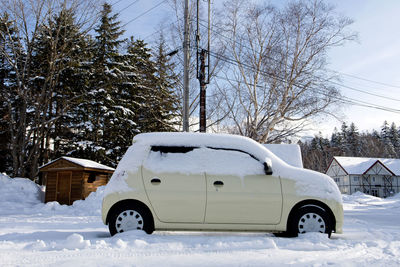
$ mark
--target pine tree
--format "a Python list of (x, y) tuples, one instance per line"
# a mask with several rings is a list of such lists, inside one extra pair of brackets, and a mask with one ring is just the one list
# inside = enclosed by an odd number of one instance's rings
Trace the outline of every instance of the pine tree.
[(351, 156), (360, 156), (361, 152), (360, 142), (359, 135), (358, 131), (354, 123), (352, 122), (348, 130), (347, 135), (348, 151), (348, 155)]
[(176, 116), (177, 106), (176, 107), (177, 99), (173, 92), (173, 88), (176, 83), (176, 75), (172, 72), (173, 65), (169, 63), (165, 54), (164, 43), (160, 43), (158, 47), (158, 52), (155, 56), (155, 62), (152, 61), (150, 50), (147, 45), (143, 40), (135, 40), (131, 37), (127, 46), (127, 51), (129, 56), (130, 64), (135, 67), (140, 83), (137, 83), (137, 98), (141, 103), (137, 112), (136, 116), (140, 133), (141, 132), (166, 131), (174, 131), (173, 124), (173, 120)]
[(340, 136), (336, 127), (334, 127), (333, 133), (332, 133), (330, 142), (330, 146), (333, 147), (339, 147), (340, 141)]
[(384, 154), (383, 156), (388, 158), (392, 158), (396, 157), (396, 152), (391, 140), (391, 134), (389, 126), (386, 120), (385, 120), (381, 128), (381, 136), (380, 134), (382, 144), (384, 145)]
[(101, 15), (101, 22), (95, 30), (96, 34), (92, 50), (93, 59), (87, 66), (91, 72), (89, 88), (85, 95), (85, 101), (80, 104), (80, 111), (79, 116), (82, 122), (80, 131), (80, 139), (77, 143), (82, 147), (70, 154), (77, 156), (88, 158), (111, 166), (115, 166), (132, 141), (133, 136), (137, 133), (135, 116), (138, 103), (136, 94), (138, 78), (136, 68), (129, 64), (128, 56), (124, 55), (119, 52), (124, 41), (120, 39), (123, 32), (117, 20), (117, 14), (112, 15), (111, 5), (104, 3)]
[(166, 43), (162, 34), (161, 34), (153, 56), (155, 60), (156, 75), (157, 79), (156, 87), (158, 99), (158, 104), (153, 113), (155, 116), (156, 121), (155, 128), (156, 131), (175, 131), (174, 123), (180, 123), (177, 119), (177, 113), (180, 108), (178, 97), (175, 90), (178, 82), (178, 77), (174, 71), (174, 64), (170, 63), (169, 56), (166, 55)]
[(400, 157), (400, 141), (399, 132), (395, 123), (394, 122), (391, 124), (390, 131), (390, 139), (393, 146), (396, 157)]
[(343, 154), (343, 155), (348, 156), (350, 151), (348, 141), (348, 127), (346, 123), (344, 122), (343, 122), (341, 127), (341, 131), (339, 134), (339, 147)]

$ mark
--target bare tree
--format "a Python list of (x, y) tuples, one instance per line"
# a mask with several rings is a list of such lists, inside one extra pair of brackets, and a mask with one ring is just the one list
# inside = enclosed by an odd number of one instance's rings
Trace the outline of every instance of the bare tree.
[(231, 132), (250, 137), (262, 143), (279, 141), (283, 138), (296, 134), (307, 126), (307, 120), (313, 117), (328, 113), (333, 104), (338, 102), (340, 95), (338, 89), (330, 82), (338, 77), (331, 76), (327, 69), (326, 53), (330, 48), (342, 45), (347, 41), (356, 39), (356, 35), (346, 29), (352, 23), (350, 19), (336, 15), (333, 8), (320, 0), (300, 1), (291, 1), (284, 7), (279, 9), (269, 5), (256, 4), (235, 0), (224, 4), (218, 24), (224, 31), (219, 37), (226, 47), (226, 54), (214, 54), (214, 58), (219, 58), (227, 63), (224, 74), (219, 83), (220, 92), (224, 99), (224, 106), (229, 115), (229, 121), (225, 123)]

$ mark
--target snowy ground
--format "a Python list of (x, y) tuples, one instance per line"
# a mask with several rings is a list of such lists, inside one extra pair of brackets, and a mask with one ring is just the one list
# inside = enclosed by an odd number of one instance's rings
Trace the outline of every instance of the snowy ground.
[(107, 227), (102, 224), (100, 216), (100, 209), (103, 187), (97, 193), (91, 194), (87, 200), (75, 202), (73, 206), (61, 206), (56, 203), (41, 204), (39, 199), (42, 193), (36, 185), (24, 179), (12, 179), (0, 174), (0, 266), (185, 266), (280, 266), (284, 265), (307, 266), (325, 266), (329, 265), (344, 266), (400, 266), (400, 195), (386, 199), (377, 198), (359, 193), (349, 196), (343, 196), (345, 213), (344, 235), (333, 234), (331, 240), (321, 234), (307, 234), (295, 239), (277, 238), (270, 234), (254, 233), (218, 233), (156, 232), (152, 235), (147, 235), (141, 232), (123, 233), (110, 238)]

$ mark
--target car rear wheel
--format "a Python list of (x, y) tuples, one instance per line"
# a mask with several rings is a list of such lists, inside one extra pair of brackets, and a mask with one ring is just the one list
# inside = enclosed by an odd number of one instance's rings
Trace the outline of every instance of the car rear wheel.
[(110, 218), (109, 223), (109, 230), (112, 235), (129, 231), (136, 230), (142, 230), (149, 234), (151, 234), (154, 230), (154, 224), (151, 217), (146, 210), (141, 207), (133, 207), (121, 206), (114, 210)]

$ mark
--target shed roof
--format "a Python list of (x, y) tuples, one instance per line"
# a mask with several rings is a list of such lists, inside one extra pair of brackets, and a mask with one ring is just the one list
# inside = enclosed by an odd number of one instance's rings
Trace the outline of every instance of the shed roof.
[(380, 158), (375, 158), (353, 157), (340, 157), (336, 156), (334, 158), (343, 168), (348, 174), (363, 174), (378, 161), (382, 163), (383, 165), (397, 176), (400, 176), (400, 159)]
[(111, 167), (101, 164), (91, 160), (78, 158), (69, 157), (63, 156), (44, 165), (39, 168), (41, 170), (46, 167), (62, 159), (70, 162), (80, 166), (86, 169), (93, 169), (109, 171), (114, 171), (115, 169)]

